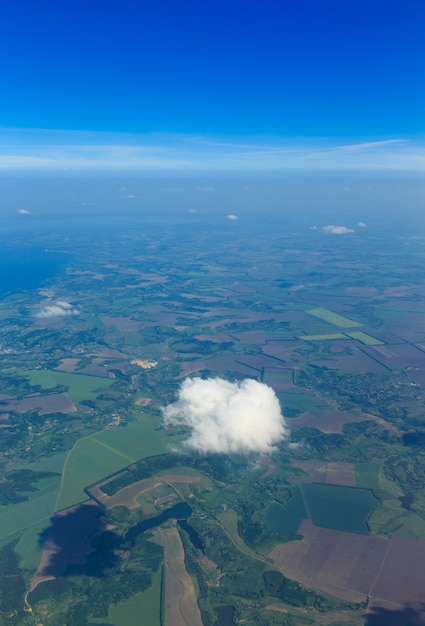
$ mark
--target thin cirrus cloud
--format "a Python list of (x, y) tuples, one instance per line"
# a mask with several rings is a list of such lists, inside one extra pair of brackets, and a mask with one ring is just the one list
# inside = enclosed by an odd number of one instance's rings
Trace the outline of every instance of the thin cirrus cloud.
[(419, 171), (425, 167), (425, 145), (421, 139), (392, 139), (363, 141), (359, 142), (311, 139), (249, 138), (245, 141), (207, 137), (159, 133), (148, 135), (140, 135), (78, 131), (62, 131), (23, 129), (0, 129), (0, 170), (94, 170), (199, 171), (203, 170), (268, 171), (278, 170), (291, 171), (355, 170), (390, 171)]

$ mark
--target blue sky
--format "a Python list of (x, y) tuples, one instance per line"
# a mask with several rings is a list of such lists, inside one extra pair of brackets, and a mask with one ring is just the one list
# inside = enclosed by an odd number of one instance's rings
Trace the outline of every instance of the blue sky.
[(424, 166), (425, 84), (423, 73), (425, 57), (425, 2), (421, 0), (390, 1), (374, 0), (168, 0), (151, 1), (65, 0), (17, 0), (2, 3), (0, 26), (0, 89), (0, 168), (75, 168), (194, 169), (201, 168), (268, 169), (312, 169), (331, 168), (420, 170)]

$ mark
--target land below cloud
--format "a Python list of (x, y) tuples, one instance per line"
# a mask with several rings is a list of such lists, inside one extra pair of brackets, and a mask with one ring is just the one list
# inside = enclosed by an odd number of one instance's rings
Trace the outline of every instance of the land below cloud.
[[(338, 234), (299, 223), (295, 229), (282, 221), (253, 226), (241, 220), (205, 222), (191, 213), (182, 224), (156, 220), (133, 223), (131, 229), (106, 229), (95, 239), (91, 231), (8, 233), (8, 245), (15, 250), (48, 248), (60, 261), (40, 283), (15, 292), (6, 289), (0, 304), (2, 356), (0, 414), (0, 559), (5, 565), (0, 580), (0, 615), (16, 624), (105, 624), (133, 626), (144, 611), (153, 625), (254, 623), (259, 624), (391, 624), (423, 623), (421, 564), (425, 545), (425, 476), (423, 460), (425, 381), (425, 289), (422, 279), (423, 240), (362, 227)], [(259, 418), (248, 446), (241, 426), (232, 430), (231, 446), (222, 425), (215, 448), (197, 433), (181, 392), (202, 382), (193, 399), (201, 408), (209, 392), (204, 383), (214, 381), (224, 405), (245, 388), (257, 398), (268, 388), (285, 418), (273, 439), (261, 439), (269, 424)], [(71, 537), (68, 526), (79, 530)]]

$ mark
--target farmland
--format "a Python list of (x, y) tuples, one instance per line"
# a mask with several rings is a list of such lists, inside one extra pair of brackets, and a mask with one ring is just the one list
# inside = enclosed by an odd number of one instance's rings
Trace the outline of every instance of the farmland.
[[(298, 460), (292, 459), (291, 463), (296, 467), (300, 468), (309, 475), (312, 482), (317, 483), (325, 483), (350, 487), (359, 486), (356, 482), (355, 464), (341, 462), (337, 463), (333, 462), (325, 462), (317, 460)], [(365, 484), (370, 485), (370, 481), (368, 479)], [(363, 476), (363, 472), (360, 474)]]
[(374, 508), (380, 504), (369, 490), (355, 488), (338, 485), (313, 483), (304, 485), (302, 488), (313, 523), (316, 526), (360, 534), (368, 534), (366, 521)]
[(298, 487), (291, 488), (291, 497), (288, 504), (284, 505), (277, 502), (271, 503), (267, 508), (264, 519), (264, 523), (270, 532), (275, 532), (288, 537), (296, 534), (300, 524), (307, 516), (305, 505), (302, 495)]
[[(115, 626), (140, 626), (141, 615), (147, 624), (160, 624), (161, 588), (161, 582), (162, 572), (160, 570), (154, 574), (152, 581), (152, 585), (147, 591), (136, 594), (126, 601), (111, 606), (108, 616), (108, 622)], [(94, 618), (91, 620), (94, 624), (103, 622), (103, 618)]]
[(350, 331), (352, 332), (347, 332), (346, 334), (353, 339), (359, 340), (362, 343), (366, 345), (382, 345), (385, 343), (378, 339), (361, 331)]
[[(369, 596), (370, 616), (379, 604), (387, 610), (392, 593), (397, 610), (418, 599), (424, 580), (412, 581), (410, 571), (420, 572), (423, 559), (425, 488), (423, 443), (425, 388), (425, 290), (422, 276), (423, 242), (365, 230), (349, 239), (323, 236), (300, 221), (297, 228), (270, 228), (271, 221), (252, 231), (252, 224), (241, 219), (232, 231), (216, 217), (186, 215), (176, 225), (156, 216), (125, 231), (75, 232), (65, 245), (72, 250), (67, 271), (38, 288), (9, 295), (0, 302), (2, 369), (0, 373), (0, 549), (17, 560), (16, 570), (26, 586), (37, 568), (46, 537), (59, 518), (72, 516), (80, 503), (97, 500), (104, 531), (94, 539), (92, 555), (76, 551), (86, 563), (70, 563), (49, 582), (40, 583), (28, 599), (38, 622), (56, 626), (70, 622), (132, 624), (143, 611), (154, 626), (160, 626), (160, 593), (169, 604), (165, 622), (213, 624), (226, 614), (237, 623), (275, 624), (328, 623), (334, 615), (360, 624)], [(173, 401), (185, 376), (203, 377), (221, 377), (231, 382), (251, 378), (266, 383), (277, 393), (291, 438), (278, 443), (268, 457), (198, 454), (180, 445), (187, 428), (162, 429), (160, 408)], [(64, 249), (64, 237), (34, 233), (17, 237), (16, 245)], [(79, 314), (54, 318), (38, 316), (60, 297), (79, 310)], [(7, 597), (10, 580), (0, 575), (0, 598)], [(173, 510), (183, 512), (186, 525), (178, 525)], [(0, 604), (0, 622), (8, 619)], [(93, 540), (82, 533), (82, 546)], [(16, 617), (18, 626), (29, 616)], [(95, 602), (84, 600), (89, 591)]]
[(165, 579), (165, 598), (164, 600), (165, 626), (202, 626), (202, 621), (197, 602), (195, 589), (192, 580), (187, 572), (184, 561), (184, 552), (182, 542), (176, 529), (172, 528), (160, 532), (161, 541), (164, 547)]
[(285, 544), (276, 547), (269, 555), (285, 574), (303, 584), (308, 584), (322, 591), (353, 602), (364, 602), (373, 585), (389, 547), (388, 541), (378, 538), (374, 538), (315, 527), (310, 522), (305, 521), (298, 531), (305, 538), (301, 541)]
[(56, 505), (56, 510), (67, 508), (87, 499), (87, 494), (83, 491), (86, 487), (97, 482), (106, 476), (112, 474), (144, 457), (159, 453), (165, 450), (163, 438), (157, 429), (159, 423), (153, 419), (147, 420), (140, 417), (139, 421), (128, 424), (125, 428), (111, 429), (79, 440), (68, 456), (65, 464), (62, 482)]
[(110, 386), (114, 382), (111, 380), (106, 380), (102, 378), (50, 370), (32, 370), (25, 373), (29, 378), (31, 386), (40, 387), (44, 390), (54, 389), (55, 387), (63, 385), (69, 388), (67, 393), (72, 401), (78, 403), (84, 400), (90, 400), (95, 399), (100, 389)]
[(348, 338), (342, 333), (327, 333), (329, 334), (307, 335), (299, 336), (304, 341), (326, 341), (343, 340)]
[(349, 319), (336, 313), (321, 307), (319, 308), (311, 309), (307, 311), (308, 314), (330, 323), (336, 326), (343, 328), (350, 328), (355, 327), (362, 326), (362, 324), (358, 322)]

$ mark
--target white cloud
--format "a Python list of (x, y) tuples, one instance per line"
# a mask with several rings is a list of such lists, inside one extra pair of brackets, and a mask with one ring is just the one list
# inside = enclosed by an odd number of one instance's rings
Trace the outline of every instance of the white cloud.
[(233, 383), (220, 378), (203, 379), (199, 378), (185, 379), (178, 392), (178, 400), (162, 409), (164, 426), (187, 426), (190, 430), (190, 436), (183, 442), (184, 447), (200, 453), (217, 453), (221, 454), (257, 452), (267, 454), (272, 452), (276, 443), (288, 438), (289, 430), (281, 413), (279, 402), (272, 388), (253, 379), (248, 379)]
[(358, 221), (356, 225), (360, 228), (364, 228), (366, 227), (366, 223), (362, 221)]
[(31, 214), (31, 212), (25, 209), (22, 209), (18, 210), (18, 213), (22, 215), (27, 215)]
[(37, 318), (42, 319), (58, 317), (70, 316), (79, 315), (79, 310), (69, 303), (65, 301), (58, 301), (53, 304), (47, 306), (40, 310), (36, 315)]
[(345, 227), (346, 226), (328, 225), (323, 227), (322, 226), (322, 231), (327, 232), (332, 234), (341, 235), (351, 233), (355, 230)]
[(232, 220), (237, 220), (239, 219), (237, 215), (231, 214), (226, 215), (227, 219)]
[(192, 213), (193, 215), (193, 213), (197, 213), (197, 209), (190, 209), (189, 208), (188, 213)]

